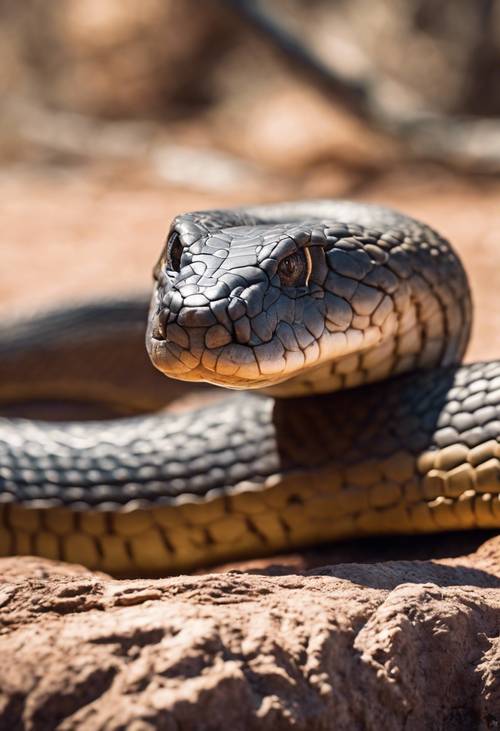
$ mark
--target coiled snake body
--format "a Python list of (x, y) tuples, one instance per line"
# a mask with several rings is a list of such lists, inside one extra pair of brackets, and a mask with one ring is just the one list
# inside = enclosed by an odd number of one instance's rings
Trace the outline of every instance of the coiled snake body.
[[(47, 422), (5, 417), (0, 420), (0, 555), (27, 553), (83, 563), (118, 575), (174, 572), (237, 557), (252, 556), (333, 539), (379, 533), (413, 533), (500, 525), (500, 361), (459, 366), (469, 337), (472, 303), (464, 270), (449, 244), (424, 224), (384, 208), (346, 202), (314, 201), (180, 215), (172, 224), (165, 249), (155, 269), (156, 284), (149, 315), (147, 349), (156, 368), (175, 378), (246, 390), (193, 410), (142, 415), (105, 421)], [(167, 380), (143, 367), (137, 341), (145, 313), (141, 303), (101, 303), (57, 312), (5, 327), (0, 335), (0, 397), (4, 402), (59, 393), (74, 400), (97, 398), (143, 410), (169, 399)]]

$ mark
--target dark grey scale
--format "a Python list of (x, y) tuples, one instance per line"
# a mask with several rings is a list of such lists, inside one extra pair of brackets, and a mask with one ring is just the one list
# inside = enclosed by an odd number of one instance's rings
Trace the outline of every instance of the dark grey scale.
[(280, 298), (282, 295), (281, 289), (276, 286), (270, 286), (267, 290), (264, 297), (262, 306), (265, 311), (269, 310)]
[(192, 255), (198, 255), (202, 253), (204, 245), (199, 239), (195, 243), (190, 246), (190, 251)]
[[(213, 311), (210, 307), (191, 306), (189, 307), (185, 307), (179, 312), (177, 320), (180, 326), (185, 327), (208, 327), (216, 323), (216, 318)], [(169, 331), (172, 326), (169, 325)], [(187, 336), (186, 332), (183, 333)]]
[(186, 246), (192, 246), (199, 240), (201, 235), (200, 232), (194, 233), (189, 233), (185, 231), (182, 231), (182, 237), (183, 241)]
[(474, 394), (479, 392), (486, 391), (488, 387), (488, 380), (485, 378), (478, 378), (477, 380), (470, 383), (469, 389), (471, 394)]
[(241, 272), (247, 272), (240, 275), (245, 276), (250, 279), (263, 276), (257, 267), (257, 258), (254, 252), (250, 252), (239, 255), (232, 254), (221, 262), (220, 267), (222, 269), (229, 269)]
[(362, 246), (363, 250), (370, 255), (371, 250), (375, 256), (372, 258), (380, 257), (382, 263), (386, 260), (387, 254), (379, 245), (379, 240), (381, 235), (381, 231), (371, 231), (365, 227), (356, 238)]
[(303, 227), (297, 229), (292, 227), (288, 232), (288, 235), (295, 241), (297, 245), (301, 246), (305, 245), (309, 242), (311, 235), (307, 228)]
[(413, 273), (412, 259), (405, 250), (398, 246), (392, 250), (386, 266), (392, 271), (401, 279), (408, 279)]
[[(460, 434), (460, 442), (464, 443), (465, 445), (471, 449), (481, 444), (485, 441), (490, 437), (485, 429), (478, 427), (474, 427)], [(498, 437), (499, 432), (497, 431), (491, 436)]]
[(356, 250), (348, 253), (335, 248), (328, 253), (328, 263), (330, 268), (335, 272), (346, 277), (358, 280), (362, 280), (373, 267), (373, 265), (368, 255), (361, 251)]
[(303, 317), (305, 301), (305, 297), (297, 296), (295, 300), (295, 323), (303, 323)]
[(227, 311), (227, 302), (225, 299), (221, 299), (210, 303), (210, 308), (215, 316), (218, 322), (229, 331), (232, 327), (232, 322), (229, 318)]
[(392, 229), (383, 233), (380, 240), (383, 241), (389, 245), (394, 248), (400, 246), (404, 239), (405, 233), (400, 230)]
[(283, 345), (286, 350), (293, 351), (298, 351), (300, 348), (296, 337), (294, 328), (282, 321), (278, 326), (276, 333), (278, 338)]
[(325, 289), (333, 294), (348, 300), (352, 297), (358, 286), (358, 281), (354, 279), (330, 270), (325, 283)]
[(464, 409), (468, 412), (475, 412), (480, 409), (485, 405), (485, 393), (483, 392), (471, 394), (469, 390), (469, 395), (463, 400), (462, 405)]
[(372, 287), (369, 287), (362, 283), (359, 283), (355, 293), (351, 300), (354, 311), (358, 314), (365, 315), (371, 315), (382, 299), (382, 294), (376, 289)]
[(197, 293), (196, 294), (190, 295), (184, 298), (184, 305), (190, 308), (194, 307), (198, 307), (202, 308), (208, 306), (209, 302), (207, 298), (203, 294)]
[(206, 273), (207, 267), (206, 263), (200, 260), (197, 260), (190, 265), (191, 268), (194, 273), (199, 276), (200, 276)]
[(229, 300), (229, 304), (227, 306), (227, 313), (233, 322), (238, 320), (245, 315), (246, 315), (248, 310), (246, 300), (242, 297), (236, 296)]
[[(228, 250), (226, 249), (218, 249), (213, 252), (212, 256), (213, 257), (215, 261), (212, 261), (212, 265), (209, 270), (215, 270), (219, 267), (219, 263), (215, 260), (222, 259), (226, 259), (229, 254)], [(212, 257), (207, 257), (210, 259)]]
[[(30, 460), (21, 455), (13, 456), (13, 463), (16, 467), (16, 471), (20, 474), (22, 474), (22, 471), (26, 469), (27, 470), (29, 469), (31, 464)], [(59, 477), (59, 474), (56, 475)]]
[[(211, 290), (213, 287), (217, 287), (218, 283), (218, 268), (216, 268), (212, 271), (206, 271), (204, 275), (199, 276), (197, 283), (200, 291), (207, 300), (214, 299), (207, 296), (207, 290)], [(221, 296), (219, 291), (217, 299)]]
[(276, 307), (279, 323), (290, 324), (295, 321), (295, 302), (296, 301), (285, 295), (280, 298), (276, 304)]
[(39, 485), (26, 485), (24, 491), (25, 499), (29, 501), (32, 500), (36, 500), (42, 498), (44, 494), (43, 486)]
[(338, 238), (334, 236), (329, 236), (327, 233), (326, 238), (326, 242), (325, 251), (327, 252), (335, 247), (338, 241)]
[(304, 308), (303, 321), (306, 328), (316, 340), (322, 335), (325, 326), (324, 321), (324, 316), (312, 302)]
[[(225, 478), (225, 471), (220, 467), (217, 466), (210, 469), (206, 474), (210, 480), (210, 484), (214, 487), (218, 487), (224, 484)], [(202, 495), (204, 492), (202, 484), (199, 484), (198, 489), (196, 489), (195, 494)], [(202, 478), (203, 474), (198, 477)]]
[[(303, 298), (303, 293), (300, 289), (292, 288), (287, 288), (286, 295), (288, 298), (296, 303), (298, 301)], [(278, 276), (274, 276), (272, 282), (271, 281), (272, 286), (279, 286), (279, 280)], [(285, 289), (284, 292), (285, 294)]]
[(314, 227), (311, 232), (310, 241), (310, 245), (324, 245), (326, 240), (325, 230), (324, 227)]
[(244, 281), (248, 284), (255, 282), (268, 282), (268, 278), (265, 272), (261, 268), (254, 266), (239, 266), (235, 267), (231, 270), (231, 274), (239, 278)]
[(244, 444), (242, 445), (235, 445), (237, 448), (237, 456), (239, 462), (248, 464), (253, 460), (255, 453), (255, 444)]
[(464, 277), (460, 271), (456, 267), (452, 270), (453, 272), (451, 277), (443, 272), (442, 277), (446, 279), (450, 287), (456, 298), (460, 300), (460, 303), (463, 304), (460, 299), (464, 291), (468, 287)]
[(437, 420), (436, 425), (440, 429), (445, 428), (450, 426), (456, 430), (455, 423), (453, 419), (452, 420), (452, 415), (445, 411), (442, 411)]
[[(200, 262), (204, 265), (204, 269), (201, 275), (205, 274), (208, 277), (213, 278), (218, 270), (220, 269), (221, 262), (227, 257), (227, 252), (225, 257), (219, 249), (218, 251), (212, 254), (208, 253), (203, 253), (198, 255), (195, 260), (196, 263)], [(182, 280), (177, 277), (176, 285)]]
[[(194, 273), (190, 267), (189, 276), (183, 277), (182, 280), (176, 281), (175, 287), (182, 293), (184, 297), (194, 294), (197, 295), (199, 292), (199, 284), (200, 276)], [(194, 285), (195, 289), (190, 290), (189, 288), (193, 287)]]
[(245, 344), (249, 342), (252, 334), (251, 324), (249, 318), (245, 316), (243, 316), (234, 322), (234, 330), (237, 341), (242, 344)]
[(243, 463), (234, 462), (227, 470), (227, 484), (237, 484), (243, 481), (247, 478), (248, 472), (248, 467)]
[(263, 270), (266, 274), (269, 280), (274, 284), (276, 281), (275, 277), (278, 267), (279, 262), (275, 259), (269, 258), (261, 262), (260, 265)]
[(183, 299), (191, 295), (198, 295), (198, 288), (197, 284), (193, 283), (187, 283), (181, 282), (176, 287), (178, 292), (179, 292)]
[[(119, 505), (124, 503), (123, 489), (121, 484), (100, 484), (94, 486), (90, 494), (94, 505), (106, 501), (111, 501)], [(66, 493), (65, 495), (65, 501), (67, 498)], [(87, 495), (89, 494), (87, 490)]]
[(230, 290), (229, 286), (224, 281), (223, 283), (219, 278), (214, 285), (206, 287), (204, 291), (205, 296), (210, 302), (211, 309), (216, 303), (216, 301), (223, 301), (229, 296)]
[(335, 245), (335, 249), (338, 251), (345, 251), (348, 255), (360, 249), (359, 241), (358, 243), (354, 238), (349, 237), (338, 241)]
[(345, 238), (349, 236), (350, 232), (346, 225), (339, 224), (337, 225), (333, 225), (325, 228), (325, 234), (329, 239), (333, 239), (337, 240)]
[(172, 312), (177, 313), (181, 308), (183, 304), (183, 297), (178, 291), (174, 291), (170, 290), (163, 296), (163, 300), (164, 306), (168, 308)]
[(497, 420), (497, 409), (493, 406), (485, 406), (474, 412), (474, 418), (477, 424), (481, 426), (484, 426), (488, 424)]
[[(272, 258), (278, 260), (297, 251), (297, 242), (291, 237), (287, 235), (278, 235), (276, 240), (270, 239), (270, 241), (263, 246), (260, 259), (261, 262), (266, 258)], [(309, 236), (306, 242), (309, 243)]]
[[(396, 275), (385, 266), (381, 266), (379, 265), (366, 275), (363, 281), (367, 285), (376, 287), (382, 290), (388, 294), (392, 294), (397, 290), (400, 283)], [(344, 293), (340, 296), (346, 296)]]
[(376, 264), (385, 264), (388, 259), (388, 254), (382, 248), (377, 245), (377, 240), (373, 238), (363, 237), (364, 250)]
[(254, 334), (256, 334), (261, 342), (266, 342), (270, 341), (274, 333), (274, 329), (273, 325), (270, 321), (266, 312), (262, 312), (251, 320), (251, 329)]
[(412, 286), (417, 293), (418, 291), (418, 297), (419, 305), (424, 302), (430, 302), (435, 303), (436, 299), (435, 295), (433, 290), (423, 277), (418, 273), (413, 272), (410, 277), (409, 280)]
[(353, 313), (352, 309), (346, 300), (331, 293), (327, 292), (325, 296), (325, 305), (326, 303), (325, 317), (339, 328), (343, 330), (347, 329), (350, 325), (353, 317)]
[(438, 295), (440, 302), (443, 307), (447, 320), (453, 321), (457, 316), (458, 311), (456, 305), (454, 307), (454, 297), (453, 293), (450, 288), (447, 281), (441, 281), (439, 285), (438, 291)]
[(173, 226), (182, 232), (185, 236), (192, 235), (199, 236), (200, 232), (200, 226), (192, 220), (190, 214), (186, 215), (180, 216), (174, 219)]
[(459, 404), (462, 410), (462, 402), (470, 395), (468, 390), (466, 381), (462, 380), (461, 383), (457, 381), (454, 386), (449, 393), (450, 398), (456, 400)]
[(261, 284), (253, 284), (242, 291), (241, 296), (246, 305), (246, 314), (252, 319), (262, 312), (264, 299), (267, 289), (266, 287)]
[(231, 248), (244, 248), (253, 249), (256, 242), (262, 240), (262, 233), (258, 226), (242, 226), (236, 230), (232, 229), (227, 231), (228, 237), (231, 243)]
[(211, 235), (206, 238), (205, 245), (215, 253), (218, 251), (227, 253), (229, 249), (229, 245), (231, 241), (231, 236), (221, 233), (217, 236)]
[(500, 429), (500, 419), (496, 419), (485, 424), (483, 428), (487, 439), (499, 439)]
[[(207, 330), (204, 336), (204, 345), (209, 349), (221, 348), (231, 342), (231, 336), (230, 331), (223, 327), (222, 325), (218, 324)], [(193, 338), (195, 334), (191, 332), (191, 337)]]
[(212, 454), (203, 454), (190, 460), (189, 469), (189, 474), (191, 475), (202, 474), (206, 471), (217, 465), (218, 461), (217, 454)]
[(295, 325), (294, 330), (296, 338), (300, 348), (304, 350), (315, 341), (314, 336), (300, 323)]
[(245, 288), (249, 283), (247, 278), (238, 272), (234, 271), (225, 271), (219, 275), (218, 279), (226, 284), (231, 291), (235, 290), (237, 287), (241, 287)]
[(447, 406), (449, 413), (453, 415), (461, 413), (461, 403), (458, 401), (454, 399), (449, 395), (450, 399)]
[(500, 403), (500, 388), (496, 388), (498, 389), (490, 390), (488, 393), (486, 397), (485, 402), (489, 404), (494, 404), (496, 405)]
[[(282, 317), (282, 310), (280, 310), (277, 302), (266, 310), (268, 321), (271, 325), (273, 329), (273, 336), (275, 336), (278, 325), (283, 321), (287, 322), (286, 315), (285, 311), (285, 318)], [(291, 324), (293, 321), (291, 318), (288, 322)]]
[(280, 241), (278, 245), (276, 241), (269, 244), (264, 244), (261, 249), (259, 256), (259, 264), (262, 264), (266, 260), (270, 259), (276, 262), (283, 256), (293, 253), (296, 249), (297, 244), (290, 236), (284, 242)]
[(240, 430), (236, 430), (230, 434), (228, 441), (229, 445), (234, 448), (246, 445), (245, 433)]

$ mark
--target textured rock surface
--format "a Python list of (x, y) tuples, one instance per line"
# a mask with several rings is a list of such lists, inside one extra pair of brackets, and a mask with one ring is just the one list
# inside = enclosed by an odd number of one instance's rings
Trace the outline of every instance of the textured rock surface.
[(151, 580), (119, 581), (75, 567), (32, 558), (2, 559), (0, 565), (0, 729), (150, 730), (184, 731), (191, 730), (303, 729), (309, 731), (328, 729), (495, 729), (500, 728), (500, 538), (492, 538), (471, 555), (437, 562), (403, 561), (372, 564), (338, 564), (300, 573), (286, 565), (240, 572)]

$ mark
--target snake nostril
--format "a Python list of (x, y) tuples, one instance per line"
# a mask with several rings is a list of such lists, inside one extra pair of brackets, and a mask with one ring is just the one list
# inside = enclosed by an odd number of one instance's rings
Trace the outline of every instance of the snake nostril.
[(162, 309), (156, 316), (152, 329), (152, 336), (157, 340), (167, 340), (167, 328), (169, 320), (170, 315), (170, 311), (167, 309)]

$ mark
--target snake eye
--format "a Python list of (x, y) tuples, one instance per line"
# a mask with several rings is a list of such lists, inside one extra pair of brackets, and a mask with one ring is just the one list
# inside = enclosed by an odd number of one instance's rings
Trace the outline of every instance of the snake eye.
[(174, 231), (169, 238), (167, 246), (167, 256), (166, 261), (168, 269), (175, 272), (180, 272), (180, 264), (183, 248), (180, 238), (178, 233)]
[(296, 252), (284, 258), (278, 265), (278, 275), (283, 286), (290, 287), (294, 286), (298, 287), (307, 285), (311, 272), (311, 258), (308, 248)]

